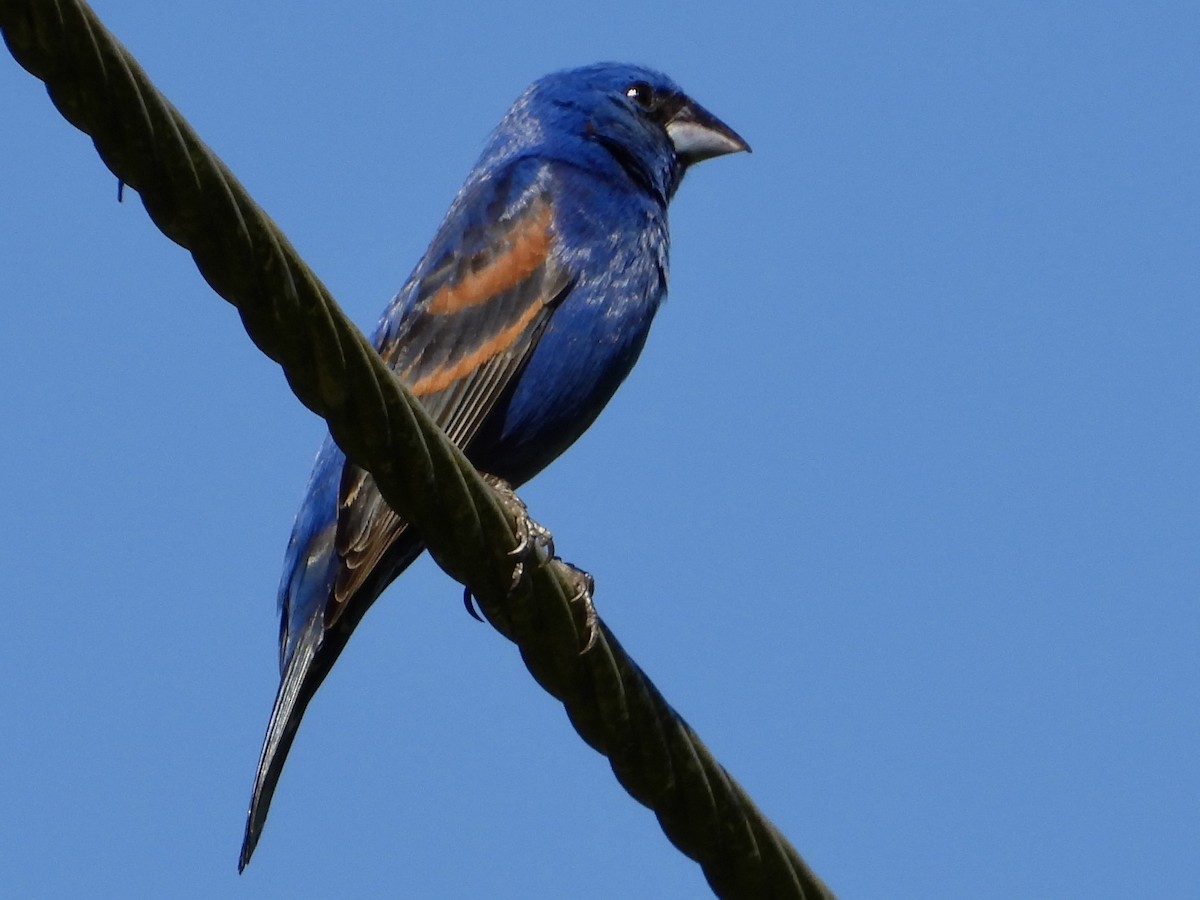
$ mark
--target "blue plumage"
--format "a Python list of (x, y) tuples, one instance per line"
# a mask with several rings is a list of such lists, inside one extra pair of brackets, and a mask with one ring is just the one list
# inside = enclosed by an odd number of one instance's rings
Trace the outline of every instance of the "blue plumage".
[[(373, 337), (376, 349), (478, 469), (519, 486), (551, 462), (589, 426), (636, 362), (667, 286), (668, 250), (667, 206), (689, 165), (704, 159), (749, 148), (739, 136), (689, 98), (666, 76), (637, 66), (604, 64), (547, 75), (529, 87), (499, 123), (414, 272), (384, 312)], [(281, 682), (260, 759), (239, 866), (244, 869), (257, 842), (279, 774), (305, 708), (373, 600), (423, 550), (419, 542), (380, 497), (369, 474), (348, 463), (329, 438), (320, 452), (290, 539), (279, 593)]]

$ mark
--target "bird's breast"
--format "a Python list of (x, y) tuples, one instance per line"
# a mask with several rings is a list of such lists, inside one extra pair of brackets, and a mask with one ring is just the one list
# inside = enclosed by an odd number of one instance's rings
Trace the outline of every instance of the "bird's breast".
[(474, 443), (469, 454), (478, 467), (518, 484), (528, 480), (571, 445), (595, 419), (633, 367), (643, 347), (654, 316), (666, 291), (666, 248), (640, 230), (592, 252), (569, 293), (555, 311), (505, 403)]

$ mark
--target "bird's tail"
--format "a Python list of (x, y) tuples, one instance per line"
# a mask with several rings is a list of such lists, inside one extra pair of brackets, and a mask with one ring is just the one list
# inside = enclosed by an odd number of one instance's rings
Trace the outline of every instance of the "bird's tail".
[[(339, 654), (348, 634), (342, 637), (339, 630), (325, 633), (322, 613), (318, 610), (297, 637), (282, 675), (264, 740), (257, 769), (238, 866), (239, 872), (244, 870), (258, 842), (280, 774), (302, 717), (308, 704)], [(341, 643), (336, 648), (330, 643)]]
[(239, 872), (244, 870), (259, 840), (280, 775), (306, 708), (332, 668), (363, 616), (385, 587), (423, 551), (422, 543), (410, 534), (389, 550), (388, 558), (359, 589), (336, 622), (327, 628), (325, 624), (326, 603), (315, 601), (329, 595), (333, 576), (331, 545), (321, 549), (318, 541), (305, 543), (304, 563), (298, 571), (291, 565), (280, 590), (287, 599), (283, 615), (302, 609), (308, 612), (299, 630), (288, 628), (286, 617), (281, 635), (282, 669), (280, 682), (261, 751), (239, 859)]

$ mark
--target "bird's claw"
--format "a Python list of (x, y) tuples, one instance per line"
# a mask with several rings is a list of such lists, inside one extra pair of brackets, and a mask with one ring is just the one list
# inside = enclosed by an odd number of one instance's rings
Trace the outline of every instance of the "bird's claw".
[(484, 618), (476, 608), (475, 599), (470, 587), (464, 587), (463, 601), (467, 611), (476, 621), (485, 622)]
[(553, 536), (551, 532), (530, 517), (527, 508), (506, 481), (495, 476), (485, 474), (484, 479), (495, 490), (502, 505), (513, 521), (517, 532), (517, 545), (507, 553), (516, 559), (508, 592), (515, 590), (525, 574), (525, 564), (530, 553), (538, 568), (555, 557)]
[(587, 641), (579, 655), (586, 654), (595, 645), (599, 632), (598, 624), (599, 620), (593, 601), (595, 581), (591, 574), (565, 561), (560, 560), (569, 571), (571, 579), (576, 590), (568, 602), (572, 604), (581, 603), (584, 609), (584, 627), (587, 634)]
[[(495, 491), (500, 502), (514, 524), (517, 538), (517, 545), (506, 553), (516, 559), (508, 589), (509, 595), (517, 588), (526, 572), (526, 563), (531, 554), (537, 567), (541, 567), (554, 558), (554, 545), (552, 533), (530, 517), (527, 508), (506, 481), (496, 476), (484, 474), (483, 478)], [(463, 595), (464, 605), (471, 616), (480, 621), (484, 621), (475, 603), (475, 597), (468, 586)]]

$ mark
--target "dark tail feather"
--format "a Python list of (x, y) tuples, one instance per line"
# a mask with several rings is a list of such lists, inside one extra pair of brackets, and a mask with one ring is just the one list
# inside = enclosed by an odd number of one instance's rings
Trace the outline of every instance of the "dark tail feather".
[(335, 624), (326, 631), (324, 624), (324, 604), (318, 606), (291, 647), (291, 654), (285, 664), (261, 752), (238, 867), (240, 873), (245, 869), (259, 840), (279, 778), (299, 725), (308, 705), (345, 647), (352, 633), (382, 590), (424, 550), (419, 541), (409, 533), (390, 549), (386, 563), (378, 567), (359, 590)]
[(262, 747), (238, 865), (239, 874), (246, 867), (259, 840), (276, 786), (299, 725), (307, 706), (339, 655), (349, 635), (339, 629), (324, 633), (322, 612), (318, 610), (295, 643), (293, 652), (283, 673)]

